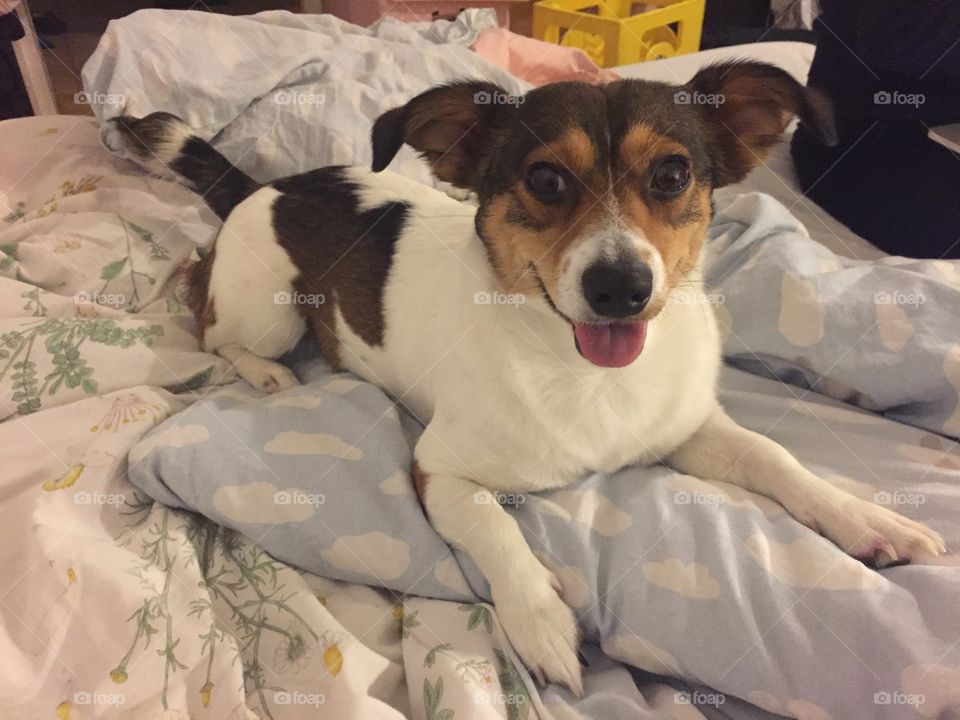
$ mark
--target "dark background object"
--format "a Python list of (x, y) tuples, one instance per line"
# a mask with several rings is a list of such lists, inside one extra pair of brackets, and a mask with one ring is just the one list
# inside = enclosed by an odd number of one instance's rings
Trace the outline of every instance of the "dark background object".
[(24, 37), (25, 33), (21, 23), (15, 12), (11, 12), (0, 16), (0, 120), (28, 116), (33, 113), (32, 109), (14, 52), (12, 43)]
[(788, 41), (815, 43), (815, 33), (811, 30), (787, 30), (773, 27), (769, 0), (707, 0), (705, 5), (704, 24), (701, 43), (701, 50), (759, 42)]

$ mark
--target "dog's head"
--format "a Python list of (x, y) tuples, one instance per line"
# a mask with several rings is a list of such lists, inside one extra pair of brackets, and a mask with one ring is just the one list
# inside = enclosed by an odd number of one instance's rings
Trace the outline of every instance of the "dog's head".
[(670, 294), (696, 263), (711, 215), (711, 194), (714, 189), (743, 179), (777, 141), (795, 115), (827, 144), (835, 140), (829, 105), (782, 70), (762, 63), (740, 62), (708, 66), (682, 87), (628, 79), (599, 87), (578, 83), (556, 83), (514, 98), (498, 86), (483, 82), (460, 82), (434, 88), (378, 118), (373, 130), (374, 171), (383, 170), (405, 142), (421, 153), (439, 179), (476, 192), (480, 205), (475, 225), (507, 290), (542, 294), (554, 310), (572, 324), (577, 347), (586, 359), (604, 367), (630, 364), (642, 350), (647, 323), (663, 309)]

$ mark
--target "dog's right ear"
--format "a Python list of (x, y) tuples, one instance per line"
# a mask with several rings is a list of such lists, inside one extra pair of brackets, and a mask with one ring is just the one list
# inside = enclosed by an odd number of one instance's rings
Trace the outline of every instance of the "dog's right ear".
[(428, 90), (401, 107), (390, 110), (379, 117), (372, 130), (373, 159), (372, 168), (377, 173), (388, 165), (404, 143), (408, 144), (430, 163), (433, 174), (438, 178), (461, 188), (474, 189), (479, 178), (482, 156), (487, 147), (491, 132), (500, 114), (515, 111), (516, 103), (506, 102), (510, 94), (497, 84), (478, 81), (461, 81)]

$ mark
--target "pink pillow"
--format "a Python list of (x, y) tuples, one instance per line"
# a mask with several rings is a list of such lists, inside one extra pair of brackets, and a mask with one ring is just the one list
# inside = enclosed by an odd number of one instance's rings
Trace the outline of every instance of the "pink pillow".
[(485, 59), (515, 76), (536, 86), (558, 81), (579, 81), (594, 84), (601, 84), (619, 79), (617, 73), (599, 68), (581, 49), (563, 47), (516, 34), (502, 28), (492, 28), (482, 32), (472, 46), (473, 50)]

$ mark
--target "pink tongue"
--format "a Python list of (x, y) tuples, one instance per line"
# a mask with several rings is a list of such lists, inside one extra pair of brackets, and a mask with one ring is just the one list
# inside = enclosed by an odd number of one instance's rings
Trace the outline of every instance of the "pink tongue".
[(582, 355), (590, 362), (601, 367), (623, 367), (633, 362), (643, 350), (647, 327), (647, 322), (632, 323), (596, 324), (578, 323), (574, 325), (576, 339)]

